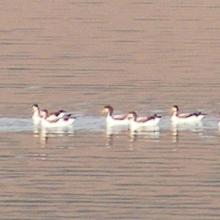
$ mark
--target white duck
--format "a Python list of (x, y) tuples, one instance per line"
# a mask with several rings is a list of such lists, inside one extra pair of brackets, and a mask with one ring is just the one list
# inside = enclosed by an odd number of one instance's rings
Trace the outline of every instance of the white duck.
[(128, 116), (127, 114), (121, 115), (113, 115), (113, 111), (114, 111), (112, 106), (108, 105), (106, 105), (105, 107), (104, 105), (103, 113), (107, 113), (106, 122), (108, 126), (128, 126), (129, 124)]
[[(32, 118), (34, 124), (36, 125), (40, 123), (44, 113), (43, 112), (43, 111), (47, 111), (48, 112), (47, 110), (40, 110), (39, 105), (37, 104), (33, 104), (32, 109), (33, 113)], [(67, 116), (71, 115), (71, 114), (63, 110), (58, 110), (60, 111), (49, 113), (47, 113), (48, 117), (47, 115), (47, 120), (50, 121), (54, 121), (58, 119), (65, 117), (63, 116)]]
[(206, 114), (201, 112), (187, 113), (183, 114), (179, 114), (179, 107), (176, 105), (175, 104), (172, 108), (172, 114), (171, 119), (173, 123), (184, 124), (197, 123), (201, 122), (201, 121), (205, 116)]
[(32, 120), (35, 125), (36, 125), (40, 124), (42, 117), (42, 112), (39, 107), (38, 104), (33, 104), (32, 107), (32, 113), (33, 111)]
[(162, 117), (156, 114), (155, 114), (151, 116), (142, 117), (138, 117), (136, 112), (130, 112), (128, 113), (128, 117), (130, 124), (130, 129), (133, 130), (143, 129), (152, 130), (158, 130), (158, 126), (160, 121)]
[(75, 121), (76, 117), (73, 117), (72, 114), (66, 114), (62, 117), (57, 118), (52, 121), (51, 118), (49, 121), (48, 118), (50, 117), (47, 110), (42, 110), (41, 126), (45, 128), (61, 128), (65, 127), (72, 126)]

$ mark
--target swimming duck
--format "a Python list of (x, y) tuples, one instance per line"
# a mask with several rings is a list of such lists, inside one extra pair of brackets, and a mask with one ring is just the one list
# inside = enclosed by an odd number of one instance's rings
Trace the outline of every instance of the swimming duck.
[(41, 126), (45, 128), (60, 128), (70, 126), (72, 126), (76, 118), (77, 117), (73, 117), (72, 114), (66, 114), (62, 117), (55, 118), (54, 120), (48, 120), (48, 119), (50, 116), (47, 110), (42, 110)]
[(172, 108), (172, 115), (171, 119), (173, 123), (196, 123), (201, 122), (201, 121), (205, 116), (206, 114), (201, 112), (187, 113), (183, 114), (179, 114), (179, 107), (176, 105), (175, 104)]
[(133, 130), (137, 130), (141, 128), (151, 129), (153, 129), (153, 130), (158, 126), (160, 121), (162, 117), (156, 114), (155, 114), (151, 116), (142, 117), (138, 117), (136, 112), (133, 111), (128, 113), (128, 117), (130, 124), (130, 129)]
[(33, 104), (32, 107), (33, 116), (32, 114), (32, 120), (35, 125), (38, 125), (41, 121), (43, 115), (42, 112), (39, 107), (38, 104)]
[[(33, 104), (32, 107), (33, 114), (32, 117), (34, 124), (38, 124), (40, 123), (44, 113), (43, 114), (43, 110), (40, 110), (39, 105), (37, 104)], [(61, 110), (54, 112), (50, 113), (46, 113), (48, 114), (47, 119), (48, 121), (52, 121), (56, 120), (65, 116), (69, 116), (72, 114), (70, 113), (69, 113), (63, 110)], [(47, 109), (46, 111), (48, 112)]]
[(127, 117), (128, 115), (127, 114), (121, 115), (113, 115), (113, 111), (114, 111), (113, 107), (109, 105), (105, 105), (107, 106), (104, 106), (103, 113), (107, 113), (106, 122), (108, 126), (128, 126), (129, 124), (128, 117)]

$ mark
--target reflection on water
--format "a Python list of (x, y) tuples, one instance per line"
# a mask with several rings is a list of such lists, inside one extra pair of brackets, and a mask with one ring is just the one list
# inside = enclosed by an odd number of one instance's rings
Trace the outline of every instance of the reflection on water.
[(131, 142), (135, 142), (137, 139), (139, 137), (147, 139), (155, 140), (160, 138), (160, 133), (159, 128), (158, 130), (152, 131), (131, 131), (130, 134), (130, 140)]
[(42, 128), (38, 126), (33, 126), (33, 131), (34, 137), (39, 137), (41, 145), (44, 146), (46, 145), (49, 139), (49, 138), (58, 137), (74, 135), (74, 127), (72, 126), (65, 127), (51, 128)]
[(203, 135), (204, 127), (202, 122), (198, 122), (200, 123), (178, 124), (171, 124), (171, 129), (173, 138), (173, 142), (176, 143), (179, 141), (179, 137), (181, 134), (181, 132), (186, 132), (186, 131), (194, 133), (197, 133), (199, 135)]
[(106, 136), (110, 136), (115, 134), (119, 134), (124, 131), (128, 131), (129, 130), (128, 126), (118, 125), (114, 126), (110, 126), (106, 125)]
[[(149, 210), (169, 210), (175, 202), (176, 206), (173, 212), (185, 217), (186, 207), (182, 213), (182, 205), (189, 207), (188, 216), (192, 210), (202, 210), (209, 215), (212, 211), (203, 207), (209, 204), (211, 190), (218, 194), (219, 145), (219, 139), (216, 133), (219, 129), (212, 129), (216, 124), (209, 126), (212, 122), (206, 122), (203, 126), (193, 127), (172, 127), (168, 119), (162, 120), (161, 129), (157, 131), (139, 131), (133, 132), (125, 128), (119, 127), (105, 128), (105, 119), (98, 117), (86, 116), (80, 119), (72, 129), (56, 129), (48, 130), (37, 127), (24, 134), (22, 130), (18, 133), (10, 130), (10, 138), (3, 137), (4, 133), (0, 133), (1, 146), (0, 153), (0, 166), (1, 182), (5, 187), (0, 191), (3, 215), (11, 217), (15, 213), (20, 213), (24, 216), (31, 216), (30, 219), (45, 219), (45, 213), (54, 218), (62, 216), (66, 219), (72, 218), (72, 213), (78, 213), (77, 219), (97, 219), (103, 211), (109, 214), (109, 219), (114, 219), (118, 216), (122, 219), (129, 219), (131, 215), (133, 219), (145, 219)], [(40, 210), (36, 212), (28, 204), (28, 212), (26, 208), (28, 203)], [(218, 209), (219, 203), (215, 202), (211, 207)], [(207, 131), (212, 135), (207, 138)], [(158, 216), (162, 218), (162, 214), (154, 214)], [(16, 120), (12, 119), (16, 126)], [(172, 138), (176, 139), (174, 144)], [(167, 214), (169, 220), (171, 215)], [(191, 202), (187, 203), (190, 197)], [(105, 219), (104, 215), (100, 218)]]
[(76, 121), (73, 126), (50, 128), (45, 128), (38, 125), (33, 125), (31, 119), (13, 118), (0, 118), (0, 132), (28, 132), (33, 131), (33, 134), (42, 138), (60, 136), (73, 135), (76, 133), (83, 133), (81, 134), (95, 133), (100, 134), (105, 131), (107, 142), (111, 143), (114, 136), (116, 137), (121, 135), (126, 136), (130, 139), (131, 142), (135, 141), (138, 137), (148, 139), (160, 139), (161, 134), (171, 131), (174, 142), (176, 142), (181, 134), (185, 132), (191, 133), (195, 133), (201, 136), (206, 136), (214, 131), (220, 130), (217, 124), (219, 119), (212, 116), (208, 117), (205, 122), (193, 123), (188, 123), (176, 124), (171, 122), (169, 117), (164, 117), (159, 126), (149, 127), (144, 127), (136, 130), (132, 130), (127, 126), (122, 125), (118, 126), (111, 126), (105, 125), (105, 119), (101, 117), (93, 116), (87, 116), (83, 115), (78, 117)]
[(140, 129), (133, 130), (128, 127), (130, 126), (125, 125), (121, 125), (109, 126), (107, 123), (106, 125), (106, 145), (108, 146), (112, 146), (114, 142), (114, 139), (118, 136), (124, 135), (127, 136), (128, 140), (129, 140), (130, 144), (134, 142), (135, 142), (138, 137), (145, 138), (154, 139), (158, 139), (159, 137), (160, 132), (160, 128), (159, 126), (141, 127), (140, 128)]

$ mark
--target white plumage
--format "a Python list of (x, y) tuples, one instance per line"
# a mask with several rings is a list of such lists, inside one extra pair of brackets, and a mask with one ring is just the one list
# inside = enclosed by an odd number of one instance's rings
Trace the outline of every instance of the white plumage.
[(159, 127), (158, 126), (161, 119), (161, 116), (155, 114), (152, 116), (141, 117), (137, 117), (137, 113), (135, 112), (131, 112), (128, 114), (130, 129), (133, 130), (141, 130), (139, 129), (146, 130), (158, 130)]
[(40, 110), (39, 106), (36, 104), (35, 103), (32, 107), (33, 114), (32, 117), (33, 124), (39, 126), (46, 128), (60, 128), (73, 125), (74, 122), (76, 118), (70, 113), (67, 112), (63, 110), (60, 110), (56, 112), (52, 113), (49, 114), (47, 110)]
[(104, 106), (103, 112), (106, 113), (107, 113), (106, 120), (107, 127), (108, 126), (128, 126), (129, 124), (128, 116), (127, 114), (121, 115), (113, 115), (113, 107), (112, 107), (108, 105), (106, 106)]
[(171, 119), (172, 123), (179, 124), (190, 124), (197, 123), (201, 122), (201, 121), (205, 116), (207, 114), (205, 114), (201, 112), (188, 113), (182, 114), (179, 113), (179, 107), (175, 105), (172, 108), (172, 114)]
[(58, 117), (53, 120), (48, 120), (48, 112), (45, 110), (42, 111), (43, 115), (41, 121), (41, 126), (45, 128), (57, 128), (61, 127), (72, 126), (76, 118), (71, 115), (72, 114), (67, 115), (63, 114), (65, 115), (62, 117)]

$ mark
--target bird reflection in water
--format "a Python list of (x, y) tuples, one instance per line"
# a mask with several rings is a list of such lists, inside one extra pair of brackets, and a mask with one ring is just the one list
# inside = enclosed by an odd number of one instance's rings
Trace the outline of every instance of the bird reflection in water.
[(182, 132), (186, 132), (188, 131), (202, 135), (203, 127), (203, 123), (201, 122), (197, 123), (191, 124), (171, 124), (172, 138), (172, 142), (175, 143), (179, 143), (180, 139), (180, 133)]
[(154, 141), (158, 142), (160, 137), (160, 132), (159, 128), (155, 130), (142, 130), (144, 129), (140, 130), (130, 131), (129, 137), (130, 143), (130, 148), (133, 149), (134, 149), (135, 143), (139, 141), (137, 140), (145, 141), (156, 142)]
[(158, 140), (160, 137), (160, 131), (158, 127), (158, 130), (140, 130), (130, 131), (130, 142), (133, 143), (137, 141), (139, 139), (137, 138), (141, 138), (153, 140)]
[(137, 138), (141, 138), (153, 140), (158, 140), (160, 136), (160, 130), (158, 126), (155, 127), (150, 129), (146, 129), (130, 130), (126, 127), (120, 126), (107, 126), (106, 129), (106, 146), (109, 147), (113, 146), (115, 137), (124, 136), (122, 135), (128, 136), (129, 144), (129, 149), (132, 150), (133, 150), (134, 145), (133, 144), (139, 139)]
[(127, 131), (128, 130), (127, 126), (108, 126), (107, 124), (106, 129), (106, 146), (109, 147), (113, 146), (114, 141), (114, 137), (118, 136)]
[(33, 131), (34, 137), (38, 137), (40, 138), (40, 142), (42, 147), (45, 147), (48, 142), (49, 138), (70, 135), (70, 136), (74, 134), (74, 128), (73, 126), (58, 128), (42, 128), (38, 126), (34, 126), (33, 129)]

